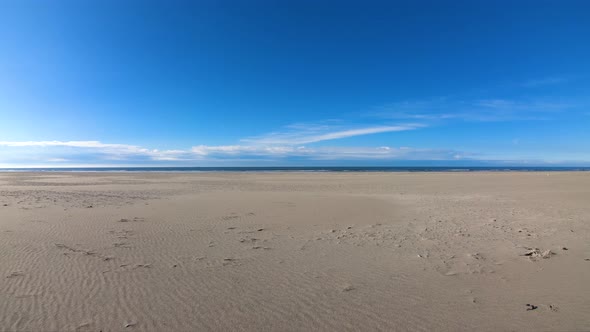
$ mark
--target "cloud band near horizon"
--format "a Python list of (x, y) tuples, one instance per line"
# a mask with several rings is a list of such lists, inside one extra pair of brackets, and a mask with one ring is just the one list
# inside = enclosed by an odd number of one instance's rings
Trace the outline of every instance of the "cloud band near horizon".
[(289, 130), (241, 140), (243, 144), (229, 145), (196, 145), (188, 149), (173, 149), (167, 150), (151, 149), (136, 145), (116, 143), (104, 143), (96, 140), (80, 141), (61, 141), (57, 140), (35, 141), (0, 141), (0, 147), (22, 157), (10, 158), (0, 150), (0, 157), (6, 161), (25, 160), (40, 162), (61, 163), (83, 159), (84, 155), (91, 155), (100, 160), (118, 160), (185, 161), (200, 161), (231, 158), (302, 158), (311, 160), (368, 159), (395, 159), (399, 158), (410, 159), (420, 158), (435, 159), (457, 158), (462, 154), (449, 150), (438, 150), (383, 146), (375, 147), (342, 146), (336, 147), (315, 147), (302, 145), (357, 136), (418, 129), (424, 126), (419, 124), (404, 124), (406, 125), (378, 126), (338, 130), (328, 126), (291, 126)]

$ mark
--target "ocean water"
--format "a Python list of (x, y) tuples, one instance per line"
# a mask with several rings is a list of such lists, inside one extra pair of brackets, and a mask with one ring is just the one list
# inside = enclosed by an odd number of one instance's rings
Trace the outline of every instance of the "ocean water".
[(500, 172), (515, 171), (529, 172), (534, 171), (554, 172), (563, 171), (590, 171), (590, 167), (434, 167), (430, 166), (420, 167), (413, 167), (398, 166), (394, 167), (115, 167), (93, 168), (6, 168), (0, 169), (0, 172), (461, 172), (496, 171)]

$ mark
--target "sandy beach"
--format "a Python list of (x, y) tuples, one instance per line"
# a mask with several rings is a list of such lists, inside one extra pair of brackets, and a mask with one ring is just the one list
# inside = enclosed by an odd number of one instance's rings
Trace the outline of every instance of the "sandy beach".
[(226, 173), (0, 173), (0, 331), (391, 331), (590, 331), (590, 172), (357, 173)]

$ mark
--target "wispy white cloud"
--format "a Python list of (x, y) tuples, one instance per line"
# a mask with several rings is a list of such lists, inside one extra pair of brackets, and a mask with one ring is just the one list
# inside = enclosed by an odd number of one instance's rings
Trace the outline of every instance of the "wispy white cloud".
[(485, 99), (483, 100), (479, 100), (472, 103), (475, 108), (479, 106), (492, 109), (503, 110), (525, 111), (540, 112), (549, 112), (560, 111), (574, 106), (573, 104), (569, 103), (545, 101), (519, 101), (503, 99)]
[(379, 126), (338, 130), (331, 126), (305, 125), (290, 126), (286, 128), (287, 130), (280, 132), (275, 132), (260, 136), (242, 139), (241, 142), (256, 146), (263, 145), (297, 145), (314, 143), (324, 141), (333, 140), (380, 133), (415, 130), (426, 126), (422, 124), (403, 124), (401, 125)]
[(563, 111), (579, 108), (579, 104), (547, 100), (522, 100), (500, 99), (455, 100), (448, 98), (439, 98), (430, 100), (397, 102), (378, 107), (368, 115), (384, 119), (407, 120), (420, 120), (424, 122), (443, 121), (460, 121), (489, 122), (535, 120), (544, 120)]
[[(353, 128), (343, 128), (339, 126), (320, 124), (295, 124), (284, 127), (284, 130), (239, 140), (242, 144), (234, 145), (222, 145), (214, 146), (200, 145), (192, 147), (191, 152), (199, 156), (233, 156), (237, 155), (266, 156), (276, 157), (281, 156), (304, 156), (309, 157), (330, 155), (336, 159), (344, 156), (365, 155), (369, 157), (382, 156), (385, 149), (363, 148), (350, 147), (346, 148), (310, 148), (303, 145), (358, 136), (392, 132), (414, 130), (425, 126), (421, 124), (410, 124)], [(388, 153), (391, 157), (393, 154)]]
[(106, 148), (131, 149), (136, 147), (131, 145), (117, 144), (108, 144), (102, 143), (98, 141), (59, 141), (53, 140), (55, 141), (0, 141), (0, 146), (17, 147), (53, 147), (57, 146), (68, 147), (93, 148)]
[(201, 145), (192, 148), (193, 152), (201, 156), (215, 157), (236, 156), (236, 155), (245, 156), (272, 157), (301, 157), (314, 160), (326, 160), (385, 159), (426, 160), (441, 160), (470, 158), (472, 155), (452, 150), (436, 149), (419, 149), (407, 147), (391, 147), (387, 146), (375, 147), (317, 147), (295, 146), (275, 146), (271, 147), (259, 146), (238, 145), (226, 146), (207, 146)]
[(257, 155), (286, 155), (295, 151), (295, 148), (288, 146), (260, 146), (238, 145), (226, 145), (214, 146), (201, 145), (192, 147), (191, 152), (198, 156), (217, 155), (240, 155), (244, 154)]
[[(407, 147), (379, 146), (375, 147), (357, 146), (321, 146), (287, 145), (198, 145), (186, 150), (166, 150), (150, 149), (134, 145), (104, 143), (97, 141), (71, 141), (63, 142), (59, 141), (41, 142), (5, 142), (0, 142), (0, 167), (33, 166), (50, 167), (54, 166), (73, 167), (78, 165), (91, 166), (173, 165), (209, 165), (219, 163), (238, 165), (245, 163), (275, 162), (282, 163), (292, 160), (303, 161), (344, 161), (433, 160), (445, 161), (510, 160), (514, 165), (519, 159), (509, 155), (482, 155), (451, 149), (426, 149)], [(571, 154), (561, 156), (560, 160), (589, 160), (587, 154)], [(519, 144), (518, 139), (512, 144)], [(66, 151), (58, 148), (67, 147)]]
[[(231, 159), (236, 160), (287, 160), (294, 158), (301, 160), (437, 160), (451, 160), (469, 158), (470, 155), (453, 150), (433, 149), (419, 149), (407, 147), (392, 147), (388, 146), (372, 147), (343, 146), (335, 147), (319, 147), (296, 145), (198, 145), (186, 150), (165, 150), (149, 149), (133, 145), (102, 143), (94, 140), (92, 144), (80, 141), (72, 141), (66, 142), (52, 141), (51, 145), (43, 142), (0, 142), (4, 149), (0, 149), (0, 163), (5, 164), (17, 163), (24, 164), (63, 164), (74, 165), (81, 162), (123, 163), (150, 162), (186, 162), (197, 161), (202, 162)], [(36, 152), (31, 154), (29, 150), (32, 147), (44, 149), (42, 153)], [(21, 158), (6, 158), (7, 155), (18, 156), (20, 151)], [(76, 148), (63, 151), (56, 147), (63, 147)], [(6, 148), (10, 149), (6, 155), (1, 152), (6, 152)]]
[(565, 83), (569, 81), (569, 78), (565, 77), (545, 77), (547, 78), (529, 80), (521, 84), (524, 87), (530, 88), (535, 87)]
[[(98, 153), (102, 155), (104, 159), (115, 160), (123, 160), (133, 156), (142, 156), (150, 158), (152, 160), (178, 160), (188, 153), (182, 150), (167, 150), (149, 149), (134, 145), (124, 144), (103, 143), (99, 141), (55, 141), (0, 141), (0, 147), (19, 148), (23, 149), (30, 148), (42, 148), (46, 149), (57, 148), (73, 148), (77, 152), (69, 152), (69, 154), (74, 154), (84, 152)], [(61, 159), (67, 159), (59, 157), (53, 157), (46, 160), (55, 162)]]

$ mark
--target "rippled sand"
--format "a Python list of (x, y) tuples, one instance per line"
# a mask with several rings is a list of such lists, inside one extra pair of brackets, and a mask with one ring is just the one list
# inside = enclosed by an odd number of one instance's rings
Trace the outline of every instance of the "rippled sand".
[(0, 331), (205, 331), (411, 330), (464, 331), (481, 330), (577, 331), (590, 330), (590, 173), (100, 173), (0, 173), (0, 288)]

